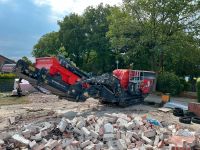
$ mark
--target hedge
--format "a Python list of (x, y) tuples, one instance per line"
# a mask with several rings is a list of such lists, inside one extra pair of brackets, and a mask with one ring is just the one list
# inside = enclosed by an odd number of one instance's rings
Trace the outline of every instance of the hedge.
[(198, 78), (196, 84), (197, 94), (198, 102), (200, 102), (200, 78)]
[(192, 85), (191, 84), (190, 82), (186, 82), (186, 80), (182, 77), (178, 78), (180, 79), (181, 87), (181, 91), (189, 91), (190, 90)]
[(0, 74), (0, 79), (11, 79), (16, 78), (16, 75), (12, 73), (7, 73), (5, 74)]
[(172, 95), (178, 95), (181, 91), (182, 89), (183, 91), (183, 84), (182, 86), (179, 78), (179, 77), (173, 73), (165, 72), (163, 73), (158, 75), (157, 82), (157, 87), (156, 85), (157, 91), (159, 91), (165, 93), (170, 93)]

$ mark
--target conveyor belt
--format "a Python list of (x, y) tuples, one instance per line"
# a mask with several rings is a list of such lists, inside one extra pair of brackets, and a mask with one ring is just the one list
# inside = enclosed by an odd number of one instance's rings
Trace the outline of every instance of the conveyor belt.
[(67, 94), (67, 92), (64, 92), (47, 84), (45, 83), (40, 83), (38, 84), (38, 80), (32, 78), (27, 75), (23, 74), (20, 69), (16, 68), (16, 74), (18, 77), (26, 80), (29, 81), (30, 84), (37, 89), (38, 89), (38, 86), (39, 86), (46, 89), (51, 92), (51, 93), (56, 95), (60, 97), (66, 98), (67, 100), (76, 101), (73, 97)]

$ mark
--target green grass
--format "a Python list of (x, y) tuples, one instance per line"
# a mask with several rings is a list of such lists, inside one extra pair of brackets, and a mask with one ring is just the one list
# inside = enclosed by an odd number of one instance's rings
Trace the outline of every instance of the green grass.
[(17, 97), (4, 96), (4, 94), (0, 93), (0, 106), (5, 105), (13, 105), (22, 104), (26, 104), (30, 103), (27, 96)]

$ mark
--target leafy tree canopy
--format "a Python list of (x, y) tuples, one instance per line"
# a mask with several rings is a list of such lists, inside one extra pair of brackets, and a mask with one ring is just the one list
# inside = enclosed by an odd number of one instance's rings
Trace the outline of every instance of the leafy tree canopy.
[(91, 71), (96, 73), (109, 72), (116, 68), (116, 62), (118, 59), (120, 68), (144, 69), (144, 70), (165, 71), (173, 72), (179, 76), (183, 76), (187, 75), (196, 76), (200, 75), (200, 57), (200, 1), (194, 0), (123, 0), (123, 4), (119, 7), (100, 4), (96, 7), (88, 7), (81, 16), (73, 13), (64, 17), (64, 19), (58, 22), (60, 29), (58, 32), (53, 32), (43, 35), (34, 48), (33, 55), (37, 57), (62, 54), (75, 62), (77, 66), (84, 70)]
[(134, 68), (141, 69), (149, 69), (157, 71), (166, 70), (171, 70), (175, 72), (180, 75), (186, 75), (192, 73), (186, 69), (184, 65), (189, 66), (194, 69), (193, 70), (197, 69), (195, 64), (198, 64), (199, 48), (198, 40), (200, 20), (200, 3), (197, 1), (191, 1), (185, 0), (181, 1), (171, 0), (166, 1), (158, 0), (124, 0), (123, 6), (114, 8), (109, 18), (110, 22), (109, 26), (109, 30), (106, 36), (110, 38), (111, 44), (113, 48), (118, 54), (123, 54), (123, 58), (128, 64), (132, 63)]
[(61, 43), (59, 39), (59, 35), (58, 32), (52, 32), (48, 33), (42, 36), (38, 42), (34, 47), (32, 52), (33, 56), (38, 57), (43, 57), (53, 55), (57, 55), (59, 54), (59, 50), (61, 46)]

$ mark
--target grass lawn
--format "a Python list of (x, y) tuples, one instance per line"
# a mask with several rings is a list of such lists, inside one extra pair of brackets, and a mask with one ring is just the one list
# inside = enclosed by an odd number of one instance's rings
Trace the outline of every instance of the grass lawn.
[(11, 105), (22, 104), (26, 104), (30, 103), (27, 96), (18, 97), (4, 96), (9, 94), (5, 93), (7, 94), (0, 93), (0, 106), (5, 105)]

